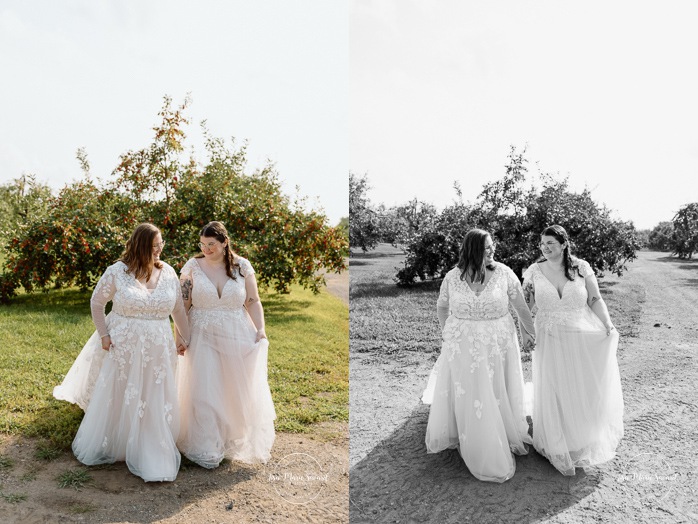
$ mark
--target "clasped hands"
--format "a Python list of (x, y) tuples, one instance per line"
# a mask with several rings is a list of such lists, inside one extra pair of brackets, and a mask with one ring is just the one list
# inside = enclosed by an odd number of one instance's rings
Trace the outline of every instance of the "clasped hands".
[(524, 332), (522, 335), (523, 349), (528, 352), (534, 350), (535, 348), (535, 337), (531, 334)]
[(186, 344), (182, 338), (178, 335), (176, 337), (176, 350), (178, 355), (182, 356), (188, 348), (188, 344)]

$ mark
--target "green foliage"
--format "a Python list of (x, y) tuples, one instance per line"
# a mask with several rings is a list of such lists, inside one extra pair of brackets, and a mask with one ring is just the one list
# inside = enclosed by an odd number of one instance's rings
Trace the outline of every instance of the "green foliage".
[(336, 225), (337, 228), (347, 240), (348, 242), (349, 236), (349, 218), (347, 217), (341, 217), (339, 222), (337, 226)]
[(421, 229), (414, 233), (406, 248), (406, 259), (403, 268), (399, 270), (396, 276), (397, 281), (404, 284), (412, 283), (416, 279), (425, 280), (436, 275), (442, 276), (456, 264), (461, 242), (466, 231), (474, 226), (472, 209), (461, 202), (459, 202), (445, 208), (440, 214), (436, 214), (430, 222), (423, 223)]
[(349, 210), (350, 218), (349, 241), (350, 247), (355, 249), (360, 248), (365, 252), (375, 247), (380, 239), (380, 231), (379, 218), (378, 214), (372, 205), (367, 193), (370, 188), (366, 175), (359, 177), (350, 172), (349, 179)]
[(674, 252), (680, 258), (692, 258), (693, 253), (698, 251), (698, 203), (690, 203), (682, 207), (675, 216), (673, 220), (672, 247)]
[(430, 227), (438, 215), (436, 207), (431, 204), (414, 199), (404, 205), (398, 206), (386, 210), (383, 205), (380, 205), (378, 210), (380, 219), (379, 220), (380, 240), (395, 246), (408, 244), (421, 231)]
[(138, 209), (128, 197), (110, 189), (101, 189), (90, 180), (75, 182), (64, 187), (56, 197), (51, 199), (45, 216), (38, 220), (31, 220), (20, 227), (17, 233), (8, 243), (4, 277), (1, 281), (0, 298), (6, 301), (20, 285), (28, 292), (38, 289), (47, 290), (50, 286), (61, 287), (75, 284), (84, 289), (91, 287), (106, 268), (118, 258), (132, 229), (138, 222)]
[(653, 250), (662, 251), (673, 251), (673, 240), (672, 238), (674, 230), (674, 224), (670, 221), (662, 221), (650, 231), (648, 238), (648, 247)]
[(89, 289), (109, 265), (119, 257), (136, 223), (147, 221), (160, 227), (168, 244), (164, 258), (178, 270), (197, 250), (198, 230), (211, 219), (223, 222), (229, 231), (234, 250), (251, 260), (261, 286), (272, 286), (277, 292), (288, 293), (291, 284), (297, 283), (317, 293), (324, 282), (319, 269), (338, 273), (346, 268), (344, 257), (348, 251), (348, 243), (340, 228), (330, 227), (324, 213), (307, 209), (303, 199), (292, 200), (282, 192), (279, 176), (272, 163), (247, 175), (246, 145), (228, 147), (223, 140), (210, 137), (205, 130), (207, 158), (204, 164), (183, 157), (185, 134), (182, 127), (189, 122), (184, 115), (190, 99), (177, 108), (172, 108), (170, 98), (166, 96), (152, 144), (144, 149), (124, 153), (109, 182), (101, 187), (91, 180), (86, 152), (79, 150), (77, 156), (84, 173), (83, 179), (63, 188), (57, 197), (48, 197), (44, 214), (25, 213), (5, 248), (4, 273), (0, 276), (0, 301), (7, 302), (20, 285), (27, 291), (76, 285), (83, 289)]
[(573, 254), (586, 260), (598, 274), (608, 271), (621, 275), (626, 268), (625, 263), (634, 259), (639, 246), (633, 224), (612, 219), (608, 208), (595, 204), (588, 189), (576, 194), (570, 191), (567, 180), (559, 180), (544, 174), (541, 190), (526, 185), (526, 166), (525, 151), (519, 152), (512, 146), (504, 177), (494, 182), (486, 184), (474, 205), (469, 206), (459, 202), (446, 208), (413, 238), (406, 248), (407, 256), (404, 267), (397, 272), (396, 279), (400, 284), (411, 284), (417, 277), (422, 280), (441, 277), (457, 263), (460, 244), (467, 230), (476, 227), (490, 231), (497, 243), (497, 259), (511, 268), (518, 275), (541, 254), (538, 249), (540, 231), (549, 225), (561, 224), (570, 236)]
[(636, 230), (636, 236), (638, 244), (640, 248), (649, 248), (649, 237), (652, 230), (646, 229)]
[(23, 175), (19, 178), (0, 186), (0, 242), (4, 243), (15, 234), (18, 228), (29, 221), (42, 218), (44, 215), (51, 197), (51, 192), (49, 187), (36, 181), (35, 175)]
[(182, 266), (199, 241), (198, 230), (213, 218), (223, 222), (229, 232), (234, 250), (252, 261), (261, 285), (274, 287), (276, 291), (286, 293), (294, 282), (318, 292), (325, 279), (316, 273), (322, 268), (337, 272), (345, 268), (344, 256), (347, 250), (347, 242), (341, 231), (328, 225), (328, 220), (321, 212), (304, 210), (305, 200), (292, 200), (282, 192), (279, 176), (272, 163), (248, 175), (243, 171), (246, 164), (246, 147), (228, 148), (222, 140), (209, 137), (207, 141), (208, 161), (202, 170), (193, 164), (181, 172), (181, 177), (177, 182), (170, 205), (164, 200), (159, 201), (158, 207), (153, 207), (153, 222), (163, 224), (165, 237), (172, 246), (171, 252), (168, 244), (168, 258), (177, 269)]

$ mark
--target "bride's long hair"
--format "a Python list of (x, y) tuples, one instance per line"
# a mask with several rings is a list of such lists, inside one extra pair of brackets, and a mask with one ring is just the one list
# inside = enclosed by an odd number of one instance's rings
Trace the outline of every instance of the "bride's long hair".
[(137, 280), (144, 277), (147, 282), (152, 275), (153, 267), (161, 269), (163, 264), (153, 256), (153, 242), (159, 233), (161, 234), (160, 230), (152, 224), (148, 223), (141, 223), (136, 228), (127, 242), (125, 249), (119, 260), (123, 262), (127, 267), (126, 272), (133, 274)]
[(468, 231), (465, 236), (462, 243), (459, 255), (459, 260), (457, 266), (461, 272), (460, 280), (466, 280), (466, 274), (472, 283), (478, 280), (481, 284), (485, 282), (486, 269), (494, 270), (494, 264), (486, 265), (485, 246), (487, 238), (492, 238), (489, 232), (475, 228)]
[[(566, 278), (571, 281), (575, 280), (576, 276), (575, 273), (579, 274), (578, 258), (571, 256), (570, 247), (570, 242), (569, 237), (566, 231), (562, 226), (555, 224), (545, 228), (540, 235), (540, 237), (547, 236), (552, 236), (561, 244), (567, 244), (563, 250), (563, 266)], [(542, 255), (539, 261), (543, 261), (548, 260)]]
[[(226, 273), (229, 278), (236, 280), (234, 269), (237, 269), (239, 274), (244, 277), (239, 264), (237, 261), (237, 256), (231, 247), (228, 233), (224, 225), (220, 222), (216, 221), (212, 221), (205, 225), (200, 232), (199, 237), (214, 238), (221, 243), (225, 243), (225, 251), (224, 258)], [(201, 253), (194, 258), (203, 258), (205, 255)]]

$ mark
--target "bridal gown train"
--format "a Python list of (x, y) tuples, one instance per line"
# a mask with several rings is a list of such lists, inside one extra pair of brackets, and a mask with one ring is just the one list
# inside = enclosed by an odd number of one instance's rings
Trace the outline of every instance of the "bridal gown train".
[(275, 411), (267, 379), (268, 340), (264, 338), (255, 343), (256, 329), (244, 305), (246, 297), (245, 277), (255, 273), (247, 259), (236, 257), (241, 269), (235, 269), (236, 279), (228, 279), (220, 295), (201, 268), (196, 258), (189, 260), (182, 269), (180, 276), (192, 278), (192, 306), (189, 312), (192, 340), (177, 371), (177, 380), (181, 412), (181, 430), (177, 445), (186, 457), (206, 468), (216, 468), (224, 457), (248, 463), (267, 462), (275, 438), (274, 427)]
[[(188, 336), (187, 321), (177, 276), (173, 268), (164, 263), (155, 290), (148, 290), (127, 271), (124, 262), (117, 262), (106, 270), (93, 291), (91, 305), (98, 330), (91, 336), (60, 385), (53, 389), (53, 397), (79, 405), (86, 412), (72, 445), (75, 456), (84, 464), (92, 465), (125, 461), (131, 472), (147, 481), (171, 481), (175, 479), (180, 466), (180, 455), (176, 446), (179, 424), (175, 375), (177, 355), (169, 317), (171, 313), (179, 329), (184, 329), (184, 337)], [(107, 352), (101, 348), (100, 328), (111, 337), (113, 348)], [(104, 319), (104, 307), (110, 300), (114, 304), (111, 311)]]
[(536, 332), (536, 349), (533, 355), (533, 378), (534, 390), (533, 413), (533, 443), (536, 450), (547, 458), (555, 468), (565, 475), (575, 475), (575, 467), (595, 465), (612, 459), (623, 434), (623, 402), (619, 370), (616, 355), (619, 337), (615, 330), (608, 336), (602, 322), (587, 305), (585, 277), (594, 273), (587, 262), (578, 260), (580, 277), (566, 283), (560, 295), (555, 287), (541, 271), (538, 263), (532, 264), (524, 273), (524, 283), (532, 282), (535, 290), (535, 302), (538, 309), (535, 320)]
[(519, 346), (516, 330), (509, 308), (510, 303), (518, 313), (520, 325), (529, 333), (533, 334), (533, 323), (517, 277), (507, 266), (495, 262), (495, 269), (484, 289), (479, 293), (474, 292), (460, 277), (460, 270), (456, 267), (445, 276), (437, 303), (441, 307), (449, 307), (450, 313), (443, 328), (441, 353), (435, 364), (422, 400), (431, 405), (425, 439), (428, 453), (435, 453), (448, 448), (458, 448), (467, 467), (476, 478), (485, 481), (504, 482), (514, 475), (516, 465), (512, 452), (521, 455), (528, 453), (525, 443), (531, 443), (524, 407), (524, 388)]

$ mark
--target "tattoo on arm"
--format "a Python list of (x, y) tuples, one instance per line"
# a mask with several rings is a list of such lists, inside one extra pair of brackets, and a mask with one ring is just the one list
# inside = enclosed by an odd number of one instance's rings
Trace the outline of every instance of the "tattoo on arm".
[(251, 304), (255, 302), (259, 301), (259, 299), (255, 297), (249, 297), (247, 300), (248, 303)]
[(190, 298), (191, 291), (192, 285), (192, 280), (188, 279), (181, 283), (181, 285), (182, 295), (184, 300), (189, 300)]
[(534, 295), (534, 290), (533, 286), (531, 282), (528, 282), (524, 284), (523, 289), (524, 297), (527, 304), (531, 303), (532, 296)]
[(600, 300), (600, 297), (594, 296), (593, 296), (591, 300), (591, 305), (592, 305), (599, 300)]

